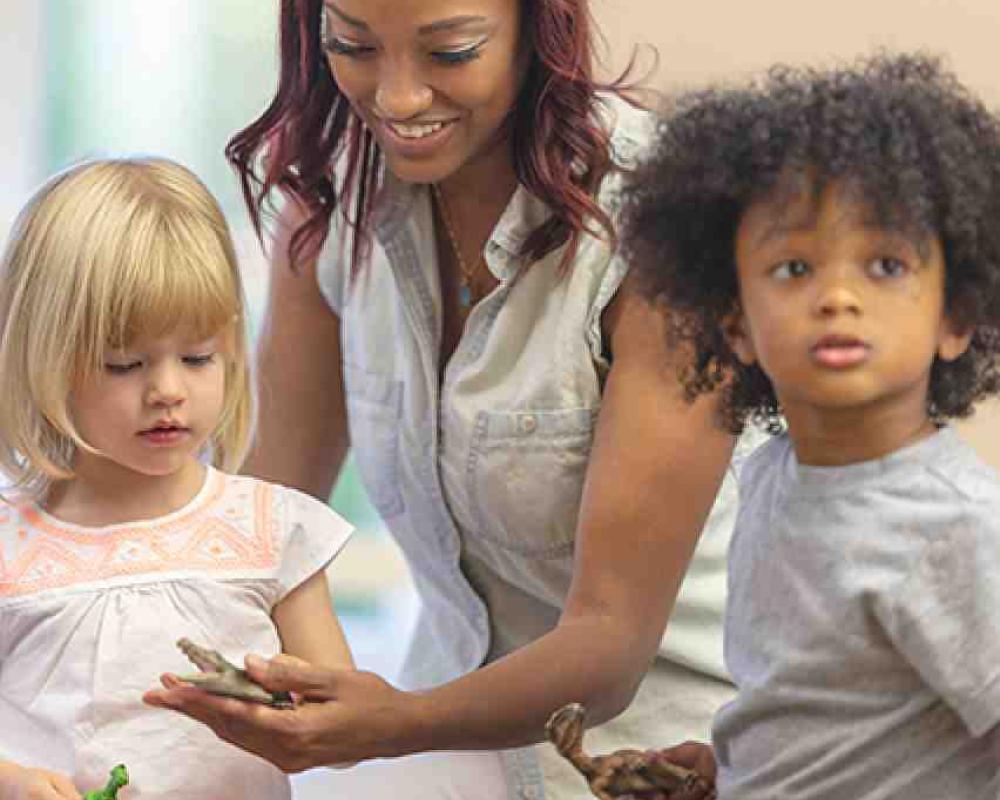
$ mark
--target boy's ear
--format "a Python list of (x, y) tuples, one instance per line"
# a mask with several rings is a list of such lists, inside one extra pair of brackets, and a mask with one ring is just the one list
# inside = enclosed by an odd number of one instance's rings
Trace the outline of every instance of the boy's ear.
[(970, 345), (974, 331), (974, 327), (970, 325), (957, 323), (950, 316), (946, 316), (943, 323), (938, 342), (937, 355), (942, 361), (948, 362), (956, 360), (964, 354)]
[(757, 359), (755, 350), (751, 339), (746, 329), (745, 317), (741, 309), (737, 308), (723, 319), (722, 326), (722, 333), (727, 343), (740, 362), (746, 366), (752, 365)]

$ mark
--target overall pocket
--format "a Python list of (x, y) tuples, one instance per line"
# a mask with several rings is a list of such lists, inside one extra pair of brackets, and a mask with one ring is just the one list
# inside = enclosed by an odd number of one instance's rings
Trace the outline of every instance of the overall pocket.
[(362, 482), (372, 504), (384, 519), (400, 514), (405, 510), (403, 498), (398, 479), (399, 471), (399, 445), (401, 417), (402, 381), (384, 375), (370, 372), (348, 364), (344, 364), (344, 378), (350, 440), (354, 460)]
[(573, 546), (582, 490), (592, 443), (597, 409), (578, 408), (552, 411), (479, 412), (467, 466), (469, 495), (477, 530), (472, 532), (502, 548), (528, 556), (558, 556), (569, 552)]

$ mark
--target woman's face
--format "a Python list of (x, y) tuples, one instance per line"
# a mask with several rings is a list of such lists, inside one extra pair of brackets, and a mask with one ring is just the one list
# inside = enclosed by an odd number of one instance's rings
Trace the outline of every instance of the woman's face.
[(520, 0), (324, 0), (324, 49), (337, 84), (377, 140), (393, 173), (405, 182), (435, 183), (490, 155), (505, 139), (504, 122), (517, 97), (525, 60), (520, 45)]

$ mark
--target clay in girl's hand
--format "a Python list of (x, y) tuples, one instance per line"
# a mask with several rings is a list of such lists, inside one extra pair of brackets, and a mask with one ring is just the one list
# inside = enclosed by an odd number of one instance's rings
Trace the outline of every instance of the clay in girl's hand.
[(128, 784), (129, 779), (126, 767), (122, 764), (118, 764), (111, 770), (108, 782), (104, 788), (100, 790), (94, 790), (86, 792), (83, 796), (83, 800), (117, 800), (118, 796), (118, 790)]

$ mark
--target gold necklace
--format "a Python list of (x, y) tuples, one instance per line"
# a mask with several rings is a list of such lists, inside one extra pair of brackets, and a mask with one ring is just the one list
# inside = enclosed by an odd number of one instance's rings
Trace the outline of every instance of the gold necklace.
[(481, 252), (471, 268), (466, 263), (458, 244), (452, 223), (450, 214), (439, 187), (436, 183), (431, 185), (435, 196), (451, 247), (459, 267), (460, 274), (459, 279), (459, 305), (463, 312), (468, 311), (472, 304), (472, 294), (471, 281), (482, 258)]

